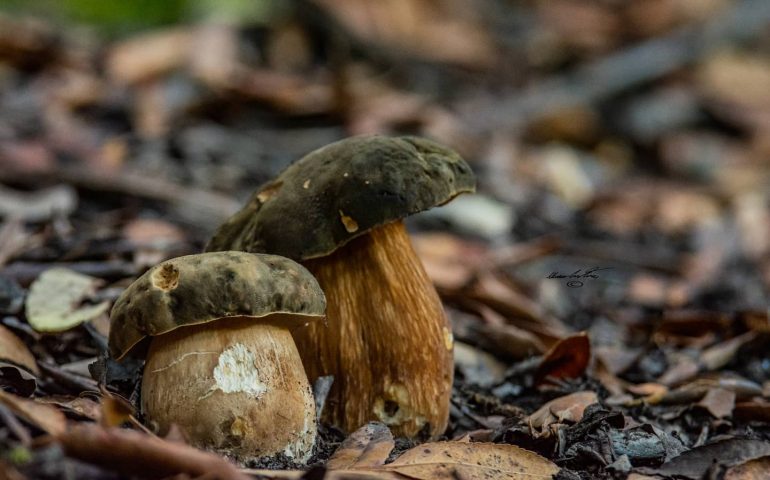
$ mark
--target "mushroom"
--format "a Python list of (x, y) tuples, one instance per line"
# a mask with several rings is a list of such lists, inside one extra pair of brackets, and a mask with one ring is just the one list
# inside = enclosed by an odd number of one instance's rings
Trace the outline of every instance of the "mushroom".
[(141, 400), (142, 409), (147, 419), (163, 434), (173, 423), (182, 428), (194, 445), (224, 453), (241, 460), (272, 456), (281, 452), (298, 463), (309, 460), (317, 436), (314, 400), (290, 329), (323, 318), (325, 298), (317, 282), (306, 269), (292, 260), (272, 255), (256, 255), (240, 252), (219, 252), (180, 257), (166, 261), (152, 268), (127, 288), (118, 299), (112, 311), (109, 347), (113, 358), (122, 359), (129, 351), (146, 353)]
[(389, 425), (395, 434), (413, 438), (422, 432), (434, 438), (443, 433), (447, 425), (453, 370), (453, 336), (439, 297), (413, 249), (402, 220), (406, 216), (446, 203), (462, 192), (473, 192), (476, 184), (471, 169), (455, 152), (431, 141), (414, 137), (391, 138), (369, 135), (340, 141), (314, 151), (291, 165), (274, 180), (262, 186), (243, 209), (219, 227), (207, 246), (207, 251), (234, 250), (279, 254), (300, 261), (315, 275), (328, 298), (327, 326), (312, 324), (293, 333), (310, 380), (332, 374), (335, 380), (327, 401), (323, 419), (350, 432), (373, 419)]

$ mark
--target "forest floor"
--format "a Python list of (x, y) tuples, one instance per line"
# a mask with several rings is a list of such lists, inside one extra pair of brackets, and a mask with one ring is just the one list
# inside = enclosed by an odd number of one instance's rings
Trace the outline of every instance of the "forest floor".
[[(538, 478), (762, 478), (770, 468), (770, 198), (770, 1), (686, 0), (505, 2), (314, 0), (260, 27), (205, 23), (161, 28), (106, 42), (88, 31), (0, 13), (0, 479), (235, 478)], [(142, 363), (113, 361), (106, 352), (110, 306), (128, 285), (150, 267), (168, 258), (201, 252), (211, 233), (262, 184), (309, 151), (351, 134), (424, 135), (458, 150), (478, 177), (478, 192), (406, 220), (414, 246), (441, 296), (454, 330), (456, 374), (446, 441), (430, 452), (373, 424), (350, 437), (324, 424), (309, 471), (283, 457), (237, 469), (217, 456), (186, 447), (182, 432), (162, 440), (147, 429), (137, 405)]]

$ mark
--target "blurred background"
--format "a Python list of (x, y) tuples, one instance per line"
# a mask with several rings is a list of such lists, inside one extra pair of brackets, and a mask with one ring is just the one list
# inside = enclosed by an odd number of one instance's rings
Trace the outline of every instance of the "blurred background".
[[(103, 298), (113, 298), (130, 280), (161, 259), (199, 251), (214, 228), (245, 201), (253, 190), (309, 151), (346, 136), (364, 134), (418, 134), (457, 148), (478, 176), (478, 193), (409, 219), (414, 244), (447, 305), (458, 341), (458, 382), (482, 383), (503, 400), (521, 402), (522, 386), (507, 368), (580, 330), (589, 331), (595, 380), (620, 402), (640, 393), (627, 385), (653, 382), (670, 389), (712, 372), (727, 372), (768, 390), (767, 311), (770, 272), (770, 3), (766, 0), (229, 0), (187, 0), (102, 2), (85, 0), (2, 0), (0, 12), (0, 273), (23, 288), (54, 263), (107, 281)], [(598, 269), (572, 283), (558, 275), (581, 274)]]

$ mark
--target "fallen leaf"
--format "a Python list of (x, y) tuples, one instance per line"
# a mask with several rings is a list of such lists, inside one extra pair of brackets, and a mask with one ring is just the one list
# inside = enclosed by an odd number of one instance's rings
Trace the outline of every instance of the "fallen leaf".
[(50, 405), (33, 400), (23, 398), (0, 390), (0, 402), (7, 407), (13, 412), (35, 426), (52, 435), (58, 435), (62, 433), (66, 430), (66, 420), (62, 412)]
[(106, 67), (109, 75), (120, 83), (133, 84), (155, 78), (185, 65), (190, 55), (193, 36), (193, 31), (185, 28), (173, 28), (135, 36), (114, 45), (107, 54)]
[(389, 464), (382, 466), (383, 470), (391, 471), (414, 479), (435, 480), (445, 479), (452, 480), (459, 478), (468, 480), (493, 478), (515, 480), (552, 478), (560, 469), (553, 463), (537, 454), (513, 445), (485, 443), (445, 442), (423, 444), (409, 450)]
[(422, 233), (411, 236), (412, 243), (426, 271), (436, 287), (441, 290), (458, 290), (468, 284), (473, 277), (475, 270), (483, 261), (486, 250), (483, 245), (467, 241), (446, 233)]
[(666, 462), (656, 469), (644, 469), (641, 473), (646, 473), (678, 478), (685, 478), (695, 480), (703, 478), (707, 471), (715, 464), (731, 467), (765, 456), (770, 455), (770, 442), (755, 440), (733, 438), (694, 448)]
[(105, 427), (116, 427), (120, 426), (126, 422), (130, 421), (134, 413), (134, 409), (128, 401), (118, 396), (111, 393), (104, 388), (102, 388), (100, 424)]
[(165, 441), (157, 437), (131, 430), (115, 428), (105, 428), (95, 424), (73, 423), (65, 430), (55, 435), (67, 455), (89, 463), (104, 466), (119, 473), (138, 475), (144, 478), (165, 478), (185, 472), (195, 479), (204, 476), (213, 480), (248, 480), (249, 477), (223, 458), (215, 454), (199, 450), (184, 444)]
[[(391, 463), (384, 465), (368, 467), (326, 471), (323, 478), (327, 480), (367, 479), (380, 480), (396, 480), (406, 478), (421, 480), (455, 480), (459, 478), (466, 480), (498, 479), (519, 480), (552, 479), (560, 470), (558, 466), (537, 454), (513, 445), (475, 442), (467, 442), (453, 441), (422, 444), (405, 452)], [(261, 478), (278, 479), (303, 479), (304, 471), (246, 470), (242, 471)]]
[(66, 413), (74, 414), (95, 421), (99, 421), (101, 417), (101, 408), (99, 403), (86, 397), (76, 397), (55, 396), (51, 397), (40, 397), (35, 400), (41, 403), (55, 405), (61, 409)]
[(39, 375), (39, 371), (34, 357), (25, 344), (7, 328), (0, 324), (0, 362), (4, 361), (9, 362), (24, 368), (35, 375)]
[(387, 426), (379, 422), (370, 422), (357, 430), (347, 438), (343, 442), (326, 464), (326, 468), (337, 470), (353, 468), (376, 467), (384, 464), (395, 444), (392, 434)]
[(24, 396), (30, 396), (36, 389), (36, 378), (40, 373), (33, 355), (22, 341), (8, 329), (0, 324), (0, 386), (9, 387), (18, 394)]
[(530, 415), (526, 420), (532, 429), (536, 429), (535, 436), (547, 438), (561, 426), (579, 422), (583, 417), (585, 409), (590, 405), (599, 402), (596, 393), (591, 391), (584, 391), (574, 393), (549, 401), (539, 409)]
[(770, 456), (766, 456), (750, 460), (742, 464), (731, 467), (725, 472), (724, 480), (761, 480), (766, 479), (770, 470)]
[(586, 333), (581, 333), (564, 339), (552, 347), (550, 351), (546, 353), (539, 366), (535, 375), (536, 383), (540, 384), (544, 382), (549, 378), (556, 379), (573, 378), (577, 378), (583, 375), (590, 362), (591, 356), (590, 342)]
[(464, 8), (461, 13), (452, 11), (452, 7), (459, 8), (463, 5), (456, 2), (451, 6), (438, 2), (425, 2), (410, 0), (314, 0), (322, 7), (331, 13), (339, 23), (349, 30), (358, 38), (367, 42), (387, 47), (401, 56), (405, 54), (442, 62), (458, 64), (469, 67), (483, 68), (489, 66), (494, 60), (495, 52), (487, 33), (479, 22), (475, 21), (474, 9)]
[(183, 242), (186, 238), (180, 228), (166, 221), (158, 219), (140, 218), (130, 222), (123, 227), (122, 232), (126, 239), (140, 246), (162, 248), (171, 244)]
[(57, 214), (68, 216), (77, 208), (78, 198), (76, 191), (70, 185), (61, 185), (33, 192), (21, 192), (0, 186), (0, 217), (14, 217), (33, 222), (37, 222), (47, 220)]
[(732, 415), (735, 404), (735, 400), (736, 396), (735, 392), (721, 388), (712, 388), (707, 391), (705, 396), (696, 404), (704, 408), (713, 416), (719, 419), (729, 417)]
[(745, 421), (770, 422), (770, 403), (768, 403), (763, 400), (758, 400), (754, 401), (737, 403), (734, 408), (734, 416), (736, 420)]
[(712, 389), (723, 389), (734, 393), (736, 397), (743, 399), (762, 395), (762, 387), (754, 382), (738, 377), (733, 378), (727, 377), (722, 377), (718, 378), (701, 378), (688, 383), (682, 386), (664, 393), (662, 396), (655, 396), (655, 398), (645, 398), (646, 402), (652, 404), (658, 403), (663, 404), (684, 404), (699, 401)]
[(43, 272), (31, 286), (29, 295), (26, 302), (26, 308), (27, 320), (34, 329), (41, 332), (60, 332), (77, 326), (106, 312), (110, 303), (106, 301), (97, 304), (81, 306), (82, 302), (95, 293), (100, 280), (62, 268), (53, 268)]

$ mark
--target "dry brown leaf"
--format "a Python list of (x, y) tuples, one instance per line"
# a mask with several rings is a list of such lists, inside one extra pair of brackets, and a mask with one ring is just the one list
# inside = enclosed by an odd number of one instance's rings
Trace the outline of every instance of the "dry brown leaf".
[(619, 17), (604, 5), (599, 2), (578, 2), (567, 0), (551, 0), (547, 2), (541, 2), (537, 3), (541, 23), (550, 36), (555, 36), (560, 43), (579, 50), (594, 53), (605, 51), (615, 44), (622, 29)]
[(707, 371), (716, 370), (725, 366), (733, 360), (741, 347), (757, 338), (757, 332), (748, 332), (731, 339), (717, 344), (703, 351), (700, 356), (700, 361)]
[(24, 343), (5, 326), (0, 325), (0, 362), (9, 362), (13, 364), (24, 368), (35, 375), (39, 375), (40, 373), (33, 355)]
[(148, 478), (165, 478), (181, 473), (189, 474), (193, 478), (204, 476), (213, 480), (248, 480), (249, 477), (223, 458), (210, 452), (205, 452), (183, 444), (169, 442), (137, 431), (115, 428), (104, 428), (96, 424), (74, 423), (55, 436), (67, 455), (92, 464), (101, 465), (119, 473), (138, 475)]
[(721, 52), (709, 59), (702, 67), (699, 73), (700, 87), (705, 94), (719, 101), (746, 108), (770, 108), (770, 60), (765, 56), (755, 56), (725, 52)]
[(40, 373), (34, 357), (25, 344), (8, 329), (0, 324), (0, 387), (26, 397), (32, 395), (37, 387), (37, 377)]
[(731, 467), (725, 473), (724, 480), (762, 480), (768, 478), (768, 472), (770, 472), (770, 456), (766, 456), (751, 460), (745, 463)]
[(469, 292), (464, 292), (459, 301), (473, 300), (484, 304), (505, 316), (507, 321), (538, 336), (546, 345), (551, 345), (570, 334), (570, 330), (559, 320), (543, 312), (541, 306), (510, 285), (496, 274), (490, 273), (481, 274)]
[(357, 430), (346, 439), (328, 461), (326, 467), (331, 470), (338, 470), (354, 468), (376, 467), (384, 464), (395, 444), (392, 434), (386, 425), (378, 422), (371, 422)]
[(102, 388), (100, 424), (105, 427), (117, 427), (131, 420), (134, 413), (134, 409), (128, 401), (118, 396), (111, 393), (104, 388)]
[(557, 466), (541, 456), (513, 445), (485, 443), (437, 442), (420, 445), (407, 451), (393, 462), (381, 468), (412, 478), (428, 480), (438, 480), (442, 479), (453, 480), (459, 478), (467, 480), (495, 478), (496, 479), (522, 480), (527, 479), (550, 479), (560, 470)]
[[(405, 452), (390, 464), (378, 466), (327, 471), (324, 478), (328, 480), (358, 479), (391, 480), (407, 478), (423, 480), (454, 480), (460, 478), (464, 480), (498, 479), (519, 480), (551, 479), (560, 469), (550, 461), (534, 453), (513, 445), (454, 441), (429, 443), (419, 445)], [(245, 473), (271, 479), (301, 479), (304, 472), (298, 471), (245, 470)]]
[(555, 379), (574, 378), (582, 376), (589, 364), (591, 357), (591, 349), (589, 340), (586, 333), (581, 333), (564, 339), (552, 347), (550, 351), (545, 355), (539, 366), (535, 375), (536, 383), (540, 384), (544, 382), (549, 378)]
[(732, 415), (735, 405), (736, 394), (732, 391), (721, 388), (712, 388), (707, 391), (705, 396), (696, 404), (704, 408), (713, 416), (718, 419), (730, 417)]
[(35, 426), (48, 433), (55, 436), (63, 433), (66, 429), (66, 420), (62, 412), (50, 405), (33, 400), (23, 398), (0, 390), (0, 402), (7, 407), (13, 412)]
[(425, 2), (418, 0), (315, 0), (358, 38), (367, 42), (381, 45), (401, 54), (405, 53), (435, 61), (459, 64), (470, 67), (485, 67), (491, 64), (496, 56), (493, 45), (487, 33), (475, 19), (473, 10), (461, 2)]
[(473, 277), (474, 273), (485, 257), (486, 249), (483, 245), (462, 240), (456, 236), (445, 233), (423, 233), (410, 236), (413, 246), (429, 276), (438, 289), (449, 290), (457, 290), (468, 284)]
[(38, 402), (55, 405), (61, 409), (66, 413), (73, 413), (94, 421), (99, 421), (101, 417), (101, 408), (99, 403), (86, 397), (72, 397), (54, 396), (52, 397), (41, 397), (36, 399)]
[(733, 412), (734, 417), (739, 420), (744, 421), (770, 422), (770, 403), (763, 400), (754, 400), (756, 401), (740, 402), (735, 405)]
[(535, 435), (539, 437), (548, 437), (558, 429), (562, 425), (566, 423), (572, 424), (580, 421), (586, 408), (590, 405), (597, 402), (598, 398), (595, 392), (589, 391), (583, 391), (571, 394), (549, 401), (539, 409), (527, 417), (527, 421), (531, 428), (536, 430)]
[(135, 36), (113, 46), (108, 53), (106, 62), (108, 74), (119, 82), (133, 84), (155, 78), (185, 65), (189, 58), (193, 37), (193, 32), (186, 28), (174, 28)]

